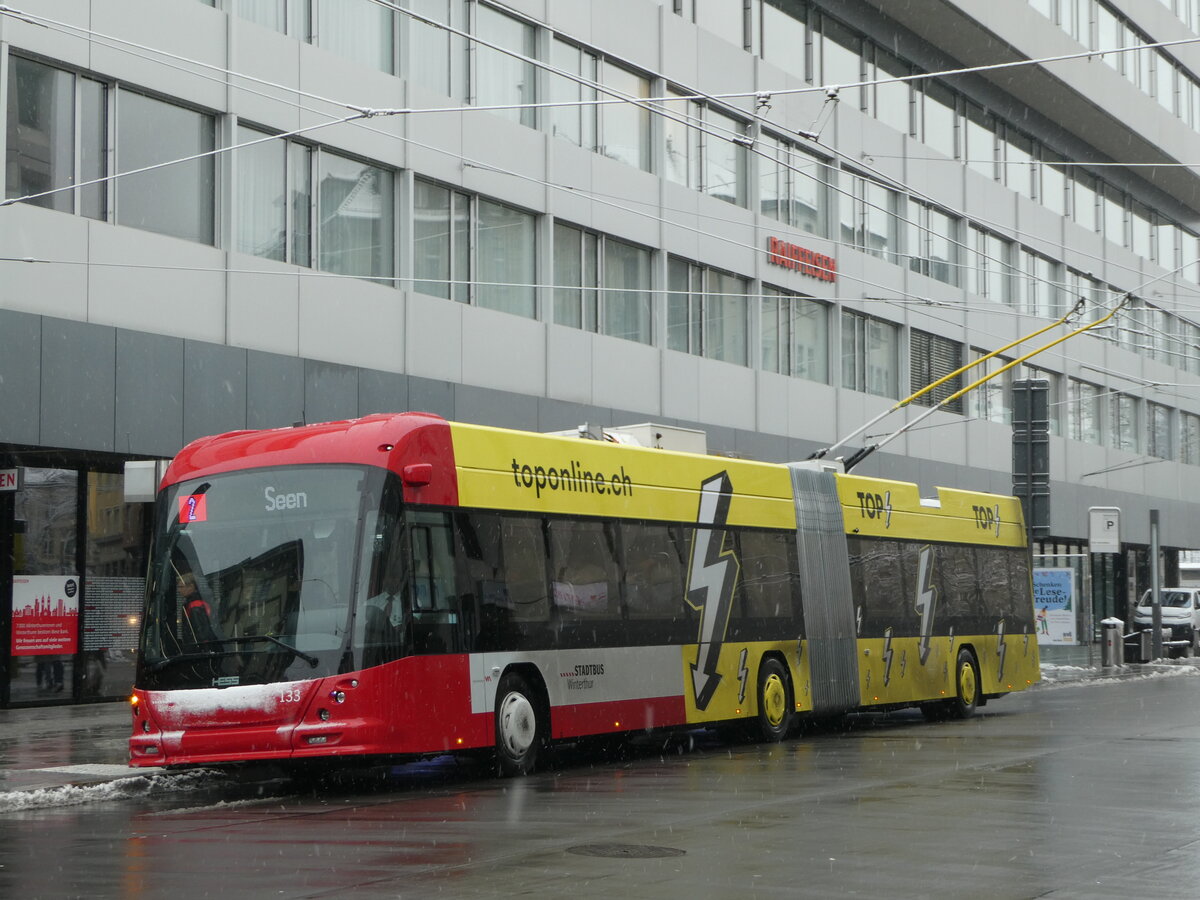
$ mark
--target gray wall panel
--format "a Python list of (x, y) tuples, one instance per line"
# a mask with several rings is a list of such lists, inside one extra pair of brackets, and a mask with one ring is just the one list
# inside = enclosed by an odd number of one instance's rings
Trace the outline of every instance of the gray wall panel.
[(256, 429), (289, 426), (304, 418), (304, 361), (300, 358), (255, 351), (250, 351), (247, 355), (246, 413), (247, 427)]
[(116, 332), (115, 413), (115, 439), (117, 451), (166, 457), (173, 456), (183, 445), (183, 424), (184, 340), (121, 329)]
[(40, 439), (41, 346), (41, 318), (35, 315), (4, 310), (0, 310), (0, 442), (31, 444), (37, 444)]
[(538, 418), (538, 402), (536, 397), (515, 394), (465, 385), (456, 385), (455, 390), (455, 418), (463, 422), (532, 431), (537, 430)]
[(606, 426), (619, 424), (610, 420), (611, 411), (595, 406), (546, 398), (541, 398), (539, 402), (537, 431), (542, 432), (563, 431), (578, 427), (586, 423)]
[(357, 368), (316, 361), (306, 360), (304, 372), (304, 416), (306, 422), (313, 423), (355, 418), (359, 415), (359, 388)]
[(375, 413), (405, 412), (409, 410), (409, 377), (401, 374), (364, 369), (359, 371), (358, 386), (358, 408), (360, 417)]
[(245, 428), (247, 420), (246, 407), (247, 383), (247, 351), (216, 344), (186, 340), (184, 350), (184, 390), (183, 441), (187, 442), (199, 437)]
[(421, 411), (443, 416), (448, 419), (455, 419), (455, 392), (453, 383), (438, 380), (409, 376), (408, 411)]
[(42, 364), (41, 421), (41, 443), (47, 446), (96, 450), (110, 452), (114, 450), (115, 367), (115, 328), (61, 319), (43, 318), (42, 324), (41, 360)]

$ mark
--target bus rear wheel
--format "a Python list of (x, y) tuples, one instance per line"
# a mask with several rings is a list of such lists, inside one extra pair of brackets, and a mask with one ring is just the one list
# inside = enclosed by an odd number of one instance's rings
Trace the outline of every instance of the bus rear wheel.
[(951, 718), (960, 719), (968, 718), (974, 715), (981, 701), (981, 685), (978, 665), (973, 654), (969, 649), (964, 648), (959, 651), (956, 663), (955, 675), (956, 695), (954, 700), (949, 701), (948, 711)]
[(545, 740), (546, 725), (537, 694), (533, 691), (525, 678), (518, 673), (510, 672), (502, 677), (496, 694), (495, 727), (496, 760), (500, 774), (507, 777), (529, 774), (535, 769)]
[(769, 742), (779, 742), (786, 737), (792, 726), (794, 704), (789, 676), (783, 665), (775, 657), (768, 657), (762, 661), (759, 668), (758, 687), (758, 727), (762, 739)]

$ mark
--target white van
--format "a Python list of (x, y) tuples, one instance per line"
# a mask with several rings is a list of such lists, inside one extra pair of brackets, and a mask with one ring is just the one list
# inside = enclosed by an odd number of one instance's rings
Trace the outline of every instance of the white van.
[[(1182, 587), (1164, 587), (1160, 589), (1161, 605), (1161, 620), (1165, 639), (1178, 642), (1186, 642), (1186, 646), (1178, 645), (1185, 655), (1193, 656), (1200, 655), (1200, 588)], [(1153, 610), (1151, 604), (1151, 593), (1148, 589), (1143, 595), (1135, 611), (1133, 622), (1134, 628), (1138, 630), (1153, 627)]]

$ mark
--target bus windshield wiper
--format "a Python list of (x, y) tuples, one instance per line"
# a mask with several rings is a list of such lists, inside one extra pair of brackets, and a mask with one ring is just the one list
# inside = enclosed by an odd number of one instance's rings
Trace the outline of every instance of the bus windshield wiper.
[(250, 635), (219, 640), (215, 643), (225, 643), (229, 642), (240, 643), (271, 642), (291, 652), (314, 668), (318, 666), (320, 662), (318, 658), (299, 650), (273, 635), (268, 634)]
[[(201, 642), (196, 646), (223, 645), (229, 643), (243, 643), (266, 642), (273, 643), (291, 652), (314, 668), (319, 665), (320, 659), (295, 648), (273, 635), (265, 634), (228, 638), (223, 638)], [(147, 666), (150, 672), (155, 673), (175, 663), (203, 660), (232, 655), (239, 651), (220, 648), (203, 651), (190, 652), (161, 659)]]

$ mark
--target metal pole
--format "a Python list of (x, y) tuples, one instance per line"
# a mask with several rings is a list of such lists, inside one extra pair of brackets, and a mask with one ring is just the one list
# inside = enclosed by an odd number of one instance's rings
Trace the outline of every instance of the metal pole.
[(1157, 659), (1163, 658), (1164, 652), (1162, 632), (1162, 617), (1159, 570), (1159, 510), (1153, 508), (1150, 512), (1150, 560), (1152, 611), (1152, 658)]

